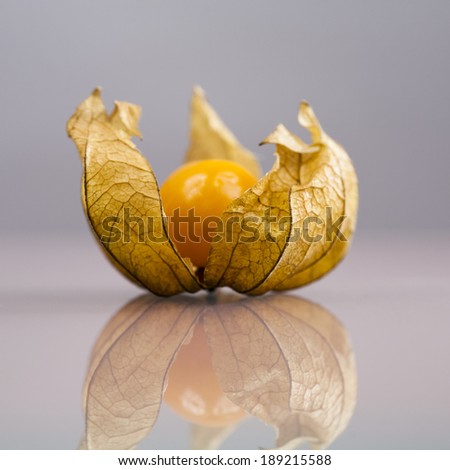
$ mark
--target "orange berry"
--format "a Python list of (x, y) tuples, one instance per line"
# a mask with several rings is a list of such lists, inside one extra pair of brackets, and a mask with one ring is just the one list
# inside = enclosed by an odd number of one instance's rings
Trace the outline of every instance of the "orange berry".
[(241, 196), (245, 191), (256, 183), (256, 178), (244, 168), (237, 164), (226, 160), (213, 159), (192, 162), (184, 165), (171, 174), (160, 189), (161, 197), (164, 210), (169, 219), (169, 235), (183, 258), (188, 256), (196, 267), (205, 267), (211, 243), (218, 225), (218, 219), (233, 200)]
[(230, 425), (239, 421), (246, 415), (245, 411), (228, 400), (221, 388), (212, 366), (210, 354), (202, 321), (195, 325), (191, 341), (182, 346), (168, 372), (168, 384), (164, 394), (164, 400), (175, 412), (192, 423), (213, 427)]

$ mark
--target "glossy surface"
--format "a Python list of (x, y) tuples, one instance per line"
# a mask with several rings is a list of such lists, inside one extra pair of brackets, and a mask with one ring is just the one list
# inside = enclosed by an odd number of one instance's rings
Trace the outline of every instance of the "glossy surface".
[[(325, 278), (307, 287), (288, 293), (304, 297), (328, 310), (344, 325), (350, 338), (356, 360), (358, 383), (356, 408), (348, 426), (332, 444), (331, 448), (360, 449), (404, 448), (449, 449), (448, 426), (450, 419), (450, 377), (448, 373), (450, 317), (449, 267), (450, 259), (448, 233), (408, 232), (373, 233), (369, 235), (359, 231), (346, 260)], [(0, 402), (0, 448), (76, 449), (84, 431), (84, 418), (81, 405), (82, 389), (93, 347), (99, 334), (123, 304), (143, 292), (127, 281), (109, 265), (86, 231), (78, 236), (34, 237), (31, 243), (26, 233), (9, 237), (2, 233), (1, 257), (4, 273), (0, 287), (0, 371), (1, 375)], [(140, 444), (140, 448), (161, 449), (190, 448), (191, 425), (163, 405), (153, 432)], [(274, 437), (272, 429), (254, 418), (243, 420), (235, 432), (224, 441), (223, 448), (248, 449), (273, 446)]]
[(355, 408), (357, 378), (354, 356), (347, 332), (337, 319), (319, 305), (293, 295), (273, 294), (258, 299), (217, 291), (214, 295), (180, 296), (161, 299), (149, 294), (136, 297), (121, 308), (106, 325), (96, 341), (83, 389), (83, 408), (85, 412), (85, 427), (82, 449), (134, 449), (153, 429), (158, 420), (163, 392), (167, 384), (165, 398), (178, 415), (195, 425), (191, 434), (192, 445), (196, 448), (210, 448), (221, 444), (221, 436), (235, 432), (236, 424), (246, 415), (259, 419), (272, 428), (277, 436), (271, 447), (293, 448), (307, 443), (319, 448), (328, 447), (346, 428)]
[(164, 211), (169, 218), (169, 234), (183, 258), (188, 256), (197, 267), (205, 267), (210, 245), (214, 237), (214, 233), (218, 226), (217, 220), (231, 202), (256, 183), (256, 179), (245, 169), (239, 165), (225, 160), (214, 159), (189, 163), (182, 166), (172, 173), (160, 188)]

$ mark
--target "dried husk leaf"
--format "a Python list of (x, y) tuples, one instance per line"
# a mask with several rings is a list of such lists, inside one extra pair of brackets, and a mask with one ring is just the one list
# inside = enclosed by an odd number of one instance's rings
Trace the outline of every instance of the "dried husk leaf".
[[(182, 344), (190, 339), (194, 324), (202, 318), (211, 352), (213, 366), (225, 394), (232, 402), (276, 429), (278, 447), (293, 448), (305, 441), (316, 447), (328, 446), (347, 425), (354, 408), (356, 393), (356, 375), (353, 355), (345, 330), (334, 317), (318, 306), (296, 297), (274, 295), (258, 299), (243, 299), (234, 295), (215, 298), (190, 298), (156, 299), (151, 296), (143, 296), (126, 305), (108, 324), (96, 344), (84, 391), (86, 428), (81, 447), (93, 449), (122, 449), (133, 448), (151, 431), (158, 415), (169, 368)], [(192, 448), (202, 449), (218, 447), (235, 427), (213, 428), (192, 426)]]
[(328, 313), (318, 306), (294, 297), (280, 296), (272, 296), (257, 300), (250, 300), (224, 305), (221, 310), (211, 311), (203, 317), (211, 349), (213, 364), (224, 392), (231, 401), (277, 430), (277, 448), (294, 448), (305, 442), (316, 448), (326, 448), (346, 427), (354, 409), (356, 397), (356, 375), (353, 355), (344, 328)]
[[(69, 135), (77, 146), (83, 166), (82, 187), (82, 199), (87, 218), (94, 233), (110, 259), (120, 271), (133, 281), (145, 287), (156, 294), (166, 296), (186, 291), (195, 292), (201, 288), (196, 279), (193, 267), (179, 256), (167, 234), (167, 227), (164, 219), (157, 181), (150, 166), (131, 140), (132, 136), (140, 136), (137, 126), (141, 111), (139, 106), (124, 102), (116, 102), (114, 110), (111, 115), (107, 115), (100, 93), (100, 89), (96, 89), (91, 96), (82, 102), (68, 122), (67, 129)], [(122, 235), (116, 238), (116, 230), (124, 224), (125, 210), (127, 208), (129, 220), (143, 224), (143, 228), (130, 225), (129, 240)]]
[(239, 164), (244, 167), (258, 179), (261, 175), (261, 170), (258, 161), (254, 155), (240, 144), (215, 111), (206, 100), (204, 92), (200, 87), (195, 87), (191, 103), (190, 130), (190, 144), (185, 156), (185, 162), (209, 159), (222, 159), (232, 161)]
[[(270, 290), (282, 290), (301, 286), (318, 278), (334, 267), (347, 251), (356, 221), (357, 201), (357, 185), (356, 176), (349, 157), (343, 149), (324, 133), (312, 110), (305, 101), (300, 105), (299, 122), (311, 132), (312, 143), (307, 145), (281, 125), (262, 142), (275, 144), (277, 160), (273, 168), (242, 196), (234, 201), (222, 215), (223, 225), (227, 230), (221, 241), (212, 244), (204, 276), (204, 282), (207, 287), (230, 286), (236, 291), (253, 295), (262, 294)], [(341, 233), (338, 237), (336, 232), (327, 233), (331, 224), (343, 219), (343, 223), (339, 227)], [(308, 226), (307, 238), (304, 231), (305, 220), (322, 221)], [(252, 227), (252, 238), (246, 227)], [(254, 223), (249, 223), (249, 217), (254, 217)]]
[(151, 431), (158, 416), (166, 381), (167, 372), (180, 346), (189, 335), (201, 311), (197, 306), (193, 307), (191, 301), (185, 298), (166, 301), (149, 296), (144, 296), (137, 299), (124, 307), (107, 326), (98, 340), (94, 350), (92, 361), (86, 378), (83, 397), (85, 416), (85, 434), (80, 447), (87, 449), (132, 449)]

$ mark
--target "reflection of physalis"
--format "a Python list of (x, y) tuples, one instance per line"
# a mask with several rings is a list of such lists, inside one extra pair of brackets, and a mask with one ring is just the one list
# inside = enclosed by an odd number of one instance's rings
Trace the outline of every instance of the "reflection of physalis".
[(83, 203), (91, 228), (114, 265), (131, 280), (158, 295), (168, 296), (185, 291), (195, 292), (202, 288), (212, 289), (221, 286), (228, 286), (239, 292), (257, 296), (271, 290), (285, 290), (306, 284), (322, 276), (335, 266), (346, 253), (355, 226), (357, 207), (357, 185), (355, 173), (347, 153), (323, 131), (311, 108), (304, 101), (300, 106), (299, 121), (311, 134), (311, 144), (307, 144), (281, 125), (262, 142), (275, 144), (277, 159), (272, 169), (262, 177), (257, 161), (252, 153), (242, 147), (207, 102), (201, 90), (195, 89), (192, 103), (190, 143), (183, 166), (170, 176), (160, 190), (153, 171), (130, 138), (140, 135), (137, 125), (140, 115), (140, 106), (117, 101), (114, 111), (108, 116), (98, 89), (79, 106), (67, 125), (68, 133), (77, 146), (83, 165), (82, 192)]
[(85, 383), (83, 398), (86, 424), (82, 447), (94, 449), (126, 449), (135, 447), (152, 429), (159, 414), (162, 398), (182, 417), (193, 423), (192, 447), (197, 448), (213, 448), (246, 416), (253, 416), (275, 428), (278, 448), (294, 448), (304, 443), (317, 448), (326, 447), (345, 429), (353, 412), (356, 396), (356, 374), (353, 355), (345, 329), (333, 316), (317, 305), (295, 297), (276, 295), (255, 299), (234, 296), (209, 298), (204, 297), (163, 299), (147, 296), (138, 297), (117, 313), (105, 328), (96, 343)]
[(164, 394), (164, 399), (176, 413), (194, 424), (210, 427), (220, 427), (232, 425), (239, 421), (247, 415), (242, 408), (232, 403), (226, 396), (219, 383), (213, 367), (203, 323), (203, 319), (199, 317), (199, 320), (192, 330), (192, 335), (186, 343), (182, 345), (168, 371), (168, 384)]

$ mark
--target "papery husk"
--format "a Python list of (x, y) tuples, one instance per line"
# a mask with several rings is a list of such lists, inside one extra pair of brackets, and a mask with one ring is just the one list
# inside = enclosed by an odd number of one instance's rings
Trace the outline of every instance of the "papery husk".
[[(204, 282), (207, 287), (228, 286), (239, 292), (254, 295), (259, 295), (271, 290), (282, 290), (298, 287), (313, 281), (332, 269), (346, 253), (355, 227), (358, 195), (356, 175), (347, 153), (323, 131), (310, 106), (304, 101), (299, 109), (299, 122), (311, 132), (312, 143), (308, 145), (281, 125), (262, 142), (275, 144), (277, 159), (273, 168), (252, 187), (230, 205), (222, 216), (223, 226), (228, 228), (220, 241), (212, 245), (205, 271)], [(254, 217), (253, 238), (249, 240), (245, 225), (250, 217)], [(339, 231), (328, 233), (329, 227), (340, 220)], [(311, 221), (307, 226), (311, 230), (305, 231), (305, 224)], [(271, 217), (270, 230), (266, 228)]]
[[(156, 178), (150, 165), (137, 149), (131, 138), (140, 134), (137, 126), (141, 111), (139, 106), (124, 102), (115, 102), (115, 108), (109, 116), (101, 99), (100, 89), (95, 89), (91, 96), (82, 102), (68, 122), (67, 129), (69, 135), (77, 146), (83, 166), (82, 183), (82, 201), (88, 221), (94, 234), (109, 258), (120, 271), (133, 281), (158, 295), (167, 296), (186, 291), (195, 292), (201, 288), (195, 275), (195, 269), (190, 262), (179, 255), (169, 237)], [(130, 221), (127, 229), (125, 220)]]
[[(221, 217), (224, 229), (220, 240), (212, 242), (205, 269), (199, 271), (188, 258), (182, 258), (169, 237), (157, 180), (151, 167), (130, 139), (141, 134), (137, 126), (141, 111), (139, 106), (124, 102), (116, 102), (114, 111), (108, 116), (97, 88), (77, 109), (67, 124), (68, 135), (75, 141), (83, 165), (82, 201), (90, 226), (108, 257), (119, 270), (132, 281), (158, 295), (169, 296), (185, 291), (194, 292), (202, 288), (230, 287), (238, 292), (255, 295), (302, 286), (322, 276), (333, 268), (347, 252), (355, 226), (358, 196), (356, 175), (346, 151), (323, 131), (310, 106), (305, 101), (300, 105), (299, 122), (311, 133), (311, 144), (305, 143), (281, 125), (262, 142), (276, 145), (276, 161), (272, 169), (240, 197), (233, 201)], [(229, 160), (240, 164), (256, 176), (260, 176), (260, 168), (253, 154), (242, 147), (208, 103), (201, 89), (195, 88), (192, 100), (190, 142), (185, 158), (187, 162), (209, 158)], [(134, 222), (128, 226), (128, 240), (124, 235), (126, 219)], [(117, 238), (120, 227), (122, 236)]]

